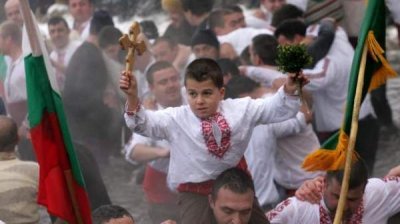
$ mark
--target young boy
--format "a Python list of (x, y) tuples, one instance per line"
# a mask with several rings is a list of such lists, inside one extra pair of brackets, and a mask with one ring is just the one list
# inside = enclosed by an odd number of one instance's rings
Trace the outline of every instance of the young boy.
[[(275, 96), (265, 99), (253, 100), (249, 98), (223, 100), (224, 96), (223, 75), (218, 65), (214, 60), (202, 58), (193, 61), (187, 68), (184, 81), (189, 105), (156, 111), (148, 111), (141, 106), (137, 94), (137, 84), (131, 73), (124, 73), (120, 79), (120, 87), (127, 95), (125, 118), (127, 125), (135, 132), (153, 138), (165, 139), (171, 143), (170, 162), (168, 180), (170, 186), (177, 189), (179, 193), (179, 202), (182, 223), (193, 223), (206, 213), (209, 206), (207, 196), (211, 191), (213, 180), (225, 170), (236, 166), (247, 169), (243, 156), (253, 130), (256, 125), (282, 121), (293, 117), (299, 109), (300, 102), (295, 93), (296, 89), (295, 78), (299, 79), (305, 84), (309, 82), (302, 74), (297, 77), (289, 75), (284, 87), (280, 88)], [(268, 223), (256, 202), (256, 208), (252, 212), (251, 223)]]

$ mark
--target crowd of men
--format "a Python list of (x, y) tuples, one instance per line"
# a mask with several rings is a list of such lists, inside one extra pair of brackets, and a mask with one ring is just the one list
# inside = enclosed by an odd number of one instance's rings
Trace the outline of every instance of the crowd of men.
[[(71, 23), (61, 15), (49, 15), (47, 22), (49, 56), (61, 91), (69, 128), (87, 186), (94, 223), (135, 223), (134, 218), (123, 208), (112, 204), (100, 172), (108, 167), (110, 155), (120, 156), (121, 147), (127, 163), (144, 164), (143, 178), (139, 181), (143, 188), (151, 223), (159, 224), (184, 223), (218, 224), (237, 223), (333, 223), (344, 170), (325, 172), (307, 172), (300, 167), (306, 156), (319, 148), (321, 144), (341, 128), (349, 78), (358, 33), (366, 6), (364, 0), (340, 1), (294, 0), (261, 0), (255, 9), (244, 9), (243, 5), (224, 4), (214, 8), (214, 0), (161, 0), (162, 8), (171, 21), (162, 33), (151, 20), (140, 21), (141, 29), (138, 39), (145, 43), (147, 49), (142, 55), (136, 55), (133, 71), (125, 71), (125, 52), (120, 48), (119, 39), (128, 30), (119, 30), (108, 12), (103, 9), (96, 9), (93, 0), (68, 0), (68, 10), (73, 19)], [(19, 7), (19, 0), (7, 0), (4, 6), (6, 18), (0, 25), (0, 114), (8, 116), (0, 116), (0, 223), (38, 223), (61, 222), (55, 217), (49, 217), (44, 208), (37, 205), (36, 198), (39, 170), (30, 138), (27, 117), (27, 98), (22, 44), (23, 22)], [(343, 223), (383, 223), (400, 211), (400, 167), (394, 168), (385, 179), (370, 178), (374, 165), (381, 127), (393, 133), (397, 132), (385, 94), (386, 90), (384, 86), (367, 95), (361, 106), (356, 146), (360, 159), (353, 167)], [(281, 73), (276, 62), (278, 45), (305, 44), (313, 61), (298, 75)], [(400, 32), (400, 5), (394, 0), (386, 0), (390, 15)], [(300, 101), (296, 83), (300, 80), (305, 98)]]

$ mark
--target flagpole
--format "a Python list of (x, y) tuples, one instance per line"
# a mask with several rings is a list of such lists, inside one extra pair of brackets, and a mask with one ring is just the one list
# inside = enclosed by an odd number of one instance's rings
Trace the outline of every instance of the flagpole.
[[(33, 56), (40, 56), (44, 53), (41, 48), (38, 35), (38, 30), (36, 30), (36, 25), (32, 17), (31, 8), (30, 10), (29, 0), (20, 0), (20, 10), (23, 17), (27, 33), (29, 34), (28, 36)], [(83, 219), (79, 209), (78, 203), (77, 202), (73, 184), (73, 176), (70, 170), (64, 172), (64, 176), (66, 180), (69, 194), (72, 204), (76, 220), (78, 224), (84, 224)]]
[(357, 81), (357, 85), (356, 92), (354, 100), (353, 109), (351, 129), (350, 134), (348, 148), (346, 152), (346, 159), (343, 179), (342, 182), (340, 196), (338, 204), (335, 215), (334, 224), (340, 224), (342, 220), (343, 212), (346, 201), (348, 191), (350, 175), (351, 170), (353, 153), (356, 141), (357, 134), (358, 128), (358, 123), (359, 113), (362, 97), (362, 93), (364, 82), (364, 77), (366, 64), (367, 52), (368, 52), (367, 47), (367, 41), (365, 41), (361, 60), (359, 70)]

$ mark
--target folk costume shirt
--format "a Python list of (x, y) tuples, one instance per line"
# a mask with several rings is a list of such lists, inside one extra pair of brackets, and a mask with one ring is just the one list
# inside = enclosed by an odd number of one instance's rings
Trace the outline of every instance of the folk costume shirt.
[(283, 86), (274, 96), (264, 99), (253, 100), (248, 97), (234, 100), (230, 99), (221, 102), (216, 114), (206, 119), (200, 119), (192, 112), (189, 106), (184, 106), (157, 111), (153, 111), (145, 110), (142, 106), (138, 111), (132, 115), (125, 114), (125, 119), (128, 126), (135, 132), (151, 138), (166, 139), (171, 145), (169, 173), (168, 181), (173, 187), (177, 187), (179, 184), (188, 182), (197, 183), (214, 179), (222, 172), (227, 169), (236, 166), (242, 158), (245, 150), (250, 139), (253, 129), (257, 125), (283, 121), (293, 117), (299, 109), (300, 103), (298, 97), (294, 97), (284, 94)]
[[(371, 178), (367, 183), (362, 203), (360, 205), (352, 216), (348, 223), (353, 224), (377, 224), (386, 223), (390, 217), (400, 211), (400, 177), (391, 177), (386, 179)], [(331, 216), (322, 199), (320, 204), (313, 204), (299, 200), (293, 197), (282, 202), (273, 210), (267, 213), (267, 217), (272, 224), (297, 224), (312, 223), (329, 224), (333, 223)]]

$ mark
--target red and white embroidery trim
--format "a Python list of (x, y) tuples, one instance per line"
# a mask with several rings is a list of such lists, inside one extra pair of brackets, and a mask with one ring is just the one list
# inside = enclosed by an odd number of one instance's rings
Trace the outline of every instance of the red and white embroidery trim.
[(266, 214), (268, 220), (270, 221), (274, 219), (277, 215), (283, 211), (285, 207), (287, 207), (290, 203), (290, 201), (291, 200), (287, 199), (285, 200), (278, 205), (277, 206), (277, 207), (270, 211)]
[[(362, 200), (359, 207), (357, 208), (356, 212), (352, 215), (350, 220), (344, 223), (353, 224), (362, 224), (362, 219), (364, 211), (364, 204), (363, 200)], [(320, 204), (319, 210), (320, 212), (320, 224), (332, 224), (333, 222), (329, 214), (324, 207)]]
[[(222, 158), (224, 155), (228, 150), (230, 146), (231, 134), (231, 130), (225, 118), (220, 113), (216, 113), (215, 115), (209, 118), (202, 120), (201, 124), (202, 126), (202, 133), (209, 152), (219, 158)], [(221, 138), (221, 142), (220, 146), (218, 145), (214, 135), (213, 133), (213, 129), (212, 124), (213, 121), (217, 124), (221, 132), (222, 137)]]

